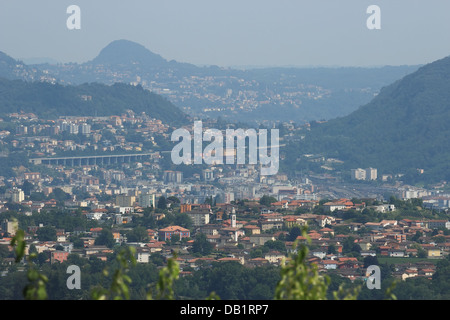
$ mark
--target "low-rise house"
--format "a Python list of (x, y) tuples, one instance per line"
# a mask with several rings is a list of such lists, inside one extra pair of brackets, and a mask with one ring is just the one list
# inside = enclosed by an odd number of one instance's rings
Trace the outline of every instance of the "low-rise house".
[(402, 280), (405, 280), (409, 278), (417, 277), (419, 274), (417, 269), (406, 269), (401, 275)]
[(217, 259), (217, 261), (222, 262), (228, 262), (232, 261), (235, 262), (239, 262), (240, 264), (244, 264), (244, 263), (243, 259), (231, 257), (225, 257), (223, 258)]
[(208, 236), (209, 235), (213, 236), (219, 234), (220, 227), (221, 226), (215, 225), (207, 224), (209, 225), (205, 225), (199, 228), (199, 232), (204, 234)]
[(145, 248), (140, 247), (136, 248), (136, 261), (140, 263), (149, 263), (151, 253), (149, 248)]
[(367, 251), (361, 251), (360, 254), (363, 258), (364, 257), (370, 256), (375, 257), (376, 255), (376, 251), (374, 250), (369, 250)]
[(269, 251), (264, 255), (264, 259), (265, 259), (271, 263), (274, 264), (280, 264), (281, 262), (285, 257), (286, 256), (282, 253), (278, 251)]
[(430, 277), (432, 277), (435, 271), (436, 270), (430, 269), (423, 269), (419, 271), (419, 276)]
[(339, 262), (335, 260), (323, 260), (319, 263), (323, 266), (324, 269), (329, 270), (334, 270), (338, 268), (339, 264)]
[(65, 242), (67, 241), (66, 232), (65, 234), (64, 230), (57, 230), (56, 234), (57, 240), (56, 238), (56, 242), (61, 243), (61, 242)]
[(67, 259), (69, 254), (69, 252), (57, 250), (51, 252), (51, 262), (52, 264), (56, 262), (60, 262), (61, 263), (68, 260)]
[(149, 238), (149, 240), (157, 240), (158, 238), (158, 232), (154, 230), (150, 229), (147, 229), (147, 233)]
[(150, 241), (150, 242), (146, 244), (146, 246), (150, 251), (150, 253), (161, 252), (165, 243), (165, 242), (154, 241)]
[(359, 242), (358, 243), (358, 244), (360, 247), (362, 251), (366, 251), (370, 250), (371, 246), (372, 248), (372, 243), (369, 241), (363, 240)]
[(106, 215), (104, 212), (90, 212), (86, 214), (86, 218), (93, 220), (97, 220), (98, 221), (102, 219), (102, 217)]
[(388, 212), (392, 212), (396, 210), (395, 207), (395, 205), (391, 204), (383, 204), (379, 205), (369, 206), (366, 208), (375, 210), (377, 212), (384, 213)]
[(318, 215), (315, 220), (319, 226), (323, 228), (327, 225), (331, 225), (335, 224), (335, 220), (336, 221), (334, 217), (323, 215)]
[(95, 242), (95, 238), (91, 237), (81, 237), (80, 240), (82, 240), (84, 245), (84, 247), (86, 247), (93, 246)]
[(323, 235), (324, 236), (334, 236), (334, 230), (330, 228), (323, 228), (319, 230), (319, 233)]
[(194, 258), (188, 261), (190, 267), (196, 270), (198, 270), (199, 267), (204, 266), (210, 266), (214, 259), (209, 257), (202, 257), (200, 258)]
[(295, 226), (306, 226), (307, 224), (306, 220), (303, 219), (298, 216), (294, 216), (290, 215), (289, 216), (285, 216), (283, 217), (284, 221), (284, 226), (288, 228), (291, 228)]
[(380, 223), (383, 227), (384, 228), (388, 227), (389, 226), (397, 226), (397, 220), (382, 220)]
[(56, 243), (54, 242), (40, 242), (38, 243), (34, 243), (36, 249), (38, 254), (43, 252), (46, 251), (53, 251), (55, 250), (54, 247)]
[(450, 251), (450, 242), (447, 242), (443, 243), (438, 243), (437, 246), (442, 252), (446, 252), (449, 253)]
[(389, 250), (392, 248), (388, 246), (381, 246), (379, 247), (380, 253), (380, 255), (383, 256), (389, 256)]
[(303, 213), (305, 214), (300, 214), (299, 217), (305, 220), (309, 224), (310, 224), (316, 220), (319, 215), (310, 213)]
[(250, 242), (258, 246), (260, 246), (264, 245), (267, 241), (272, 240), (270, 241), (275, 241), (276, 239), (273, 235), (267, 234), (257, 234), (253, 235), (250, 235), (249, 238)]
[(103, 229), (104, 228), (99, 227), (97, 228), (91, 228), (90, 231), (91, 236), (95, 238), (99, 236), (101, 233)]
[(73, 243), (71, 242), (66, 242), (62, 243), (57, 244), (63, 248), (63, 251), (71, 253), (73, 249)]
[(261, 232), (261, 230), (258, 226), (254, 225), (245, 225), (243, 228), (245, 232), (246, 235), (251, 235), (260, 234)]
[(430, 220), (425, 222), (427, 228), (432, 229), (445, 229), (450, 230), (450, 221), (446, 220)]
[(426, 250), (427, 254), (427, 258), (431, 259), (436, 258), (440, 258), (442, 257), (441, 250), (437, 247), (435, 248), (429, 248)]
[(407, 235), (405, 234), (395, 233), (391, 233), (393, 234), (386, 234), (386, 238), (388, 239), (392, 239), (398, 242), (403, 242), (407, 240)]
[(230, 240), (237, 242), (239, 238), (245, 236), (245, 232), (243, 229), (237, 228), (230, 227), (226, 228), (222, 228), (220, 231), (220, 235), (225, 237), (227, 240), (228, 243)]
[(164, 241), (169, 240), (173, 238), (181, 240), (183, 238), (190, 238), (190, 230), (182, 227), (180, 226), (169, 226), (158, 231), (158, 235), (159, 239)]
[(289, 202), (286, 200), (280, 200), (282, 201), (278, 201), (271, 204), (271, 206), (273, 209), (274, 210), (284, 209), (288, 209), (289, 205)]
[(208, 241), (214, 244), (220, 244), (221, 240), (221, 235), (219, 234), (216, 234), (212, 235), (206, 235), (206, 237), (207, 241)]
[(338, 268), (341, 269), (357, 269), (361, 267), (361, 263), (359, 262), (357, 258), (353, 257), (341, 257), (337, 258), (337, 260), (339, 263)]
[(294, 209), (294, 210), (301, 207), (311, 209), (319, 204), (319, 201), (317, 200), (291, 200), (288, 205), (289, 210), (290, 209)]
[(408, 257), (416, 257), (418, 253), (418, 250), (417, 249), (409, 248), (405, 250), (405, 256)]
[(246, 262), (246, 266), (251, 267), (255, 267), (267, 265), (270, 262), (266, 259), (261, 257), (257, 258), (250, 259)]
[(311, 240), (318, 240), (323, 238), (323, 236), (319, 233), (316, 231), (314, 230), (310, 232), (309, 231), (308, 235)]
[(321, 259), (324, 259), (325, 258), (327, 254), (327, 250), (323, 249), (315, 249), (310, 251), (313, 256), (318, 257)]
[(108, 259), (108, 254), (110, 253), (106, 252), (97, 252), (99, 253), (94, 253), (89, 256), (90, 257), (96, 258), (102, 261), (105, 261), (105, 263)]
[(372, 230), (379, 231), (383, 230), (384, 227), (383, 226), (381, 223), (371, 222), (366, 222), (364, 226), (369, 229)]
[(241, 244), (244, 248), (245, 249), (250, 249), (256, 246), (255, 245), (255, 244), (250, 241), (250, 237), (246, 236), (243, 237), (239, 239), (239, 244)]
[(261, 231), (265, 231), (273, 229), (281, 229), (283, 226), (283, 222), (281, 221), (272, 221), (262, 220), (264, 221), (260, 221), (260, 225)]
[[(363, 226), (365, 225), (362, 223), (352, 222), (344, 224), (342, 223), (338, 224), (341, 226), (345, 226), (344, 225), (348, 227), (350, 231), (355, 232), (356, 232), (361, 229), (362, 225)], [(338, 223), (338, 219), (336, 219), (336, 223)], [(340, 219), (339, 219), (340, 221), (342, 220)]]
[(347, 199), (340, 199), (338, 200), (332, 201), (324, 203), (323, 206), (327, 211), (333, 212), (338, 210), (342, 210), (347, 208), (351, 208), (354, 205), (353, 202)]
[(260, 217), (261, 217), (259, 223), (261, 230), (261, 231), (265, 231), (273, 229), (281, 229), (283, 226), (283, 217), (281, 214), (275, 213), (271, 213), (267, 214), (261, 214)]
[(102, 245), (97, 245), (99, 246), (92, 246), (85, 248), (84, 249), (84, 256), (87, 258), (95, 254), (108, 254), (113, 252), (112, 250), (107, 247)]
[(399, 249), (391, 249), (387, 252), (389, 252), (389, 256), (392, 257), (405, 257), (405, 250)]

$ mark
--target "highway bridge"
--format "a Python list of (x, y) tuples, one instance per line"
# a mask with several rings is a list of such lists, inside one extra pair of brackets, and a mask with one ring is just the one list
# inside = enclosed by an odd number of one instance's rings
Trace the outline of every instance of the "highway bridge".
[(105, 165), (123, 163), (128, 163), (142, 161), (147, 158), (155, 154), (145, 153), (135, 154), (111, 155), (87, 156), (69, 157), (42, 158), (31, 158), (29, 161), (34, 164), (58, 165), (69, 166), (99, 165)]

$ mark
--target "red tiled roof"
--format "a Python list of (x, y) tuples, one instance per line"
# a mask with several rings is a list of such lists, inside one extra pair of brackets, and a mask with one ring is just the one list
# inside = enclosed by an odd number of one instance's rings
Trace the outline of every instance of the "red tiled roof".
[(185, 228), (184, 228), (180, 226), (171, 226), (158, 230), (164, 232), (179, 231), (186, 232), (190, 230)]

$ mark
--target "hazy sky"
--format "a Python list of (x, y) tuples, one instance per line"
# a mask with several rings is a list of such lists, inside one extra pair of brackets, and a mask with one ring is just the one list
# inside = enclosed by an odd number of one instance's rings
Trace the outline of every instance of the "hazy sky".
[[(63, 62), (84, 62), (92, 59), (112, 40), (125, 39), (137, 42), (167, 59), (200, 65), (213, 64), (221, 66), (254, 65), (262, 66), (311, 65), (356, 66), (424, 64), (450, 55), (450, 1), (443, 0), (226, 0), (40, 0), (0, 0), (0, 50), (15, 58), (48, 57)], [(381, 9), (381, 30), (369, 30), (365, 24), (370, 15), (365, 12), (370, 5), (378, 5)], [(68, 18), (67, 7), (74, 4), (81, 8), (81, 30), (68, 30), (66, 24)]]

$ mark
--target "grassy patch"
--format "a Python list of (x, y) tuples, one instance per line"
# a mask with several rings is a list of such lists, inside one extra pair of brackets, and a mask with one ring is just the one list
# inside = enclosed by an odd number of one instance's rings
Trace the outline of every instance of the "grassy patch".
[(441, 259), (436, 259), (418, 258), (414, 258), (386, 257), (377, 257), (379, 263), (382, 264), (386, 264), (384, 263), (390, 264), (394, 264), (413, 263), (421, 262), (423, 261), (435, 264)]

